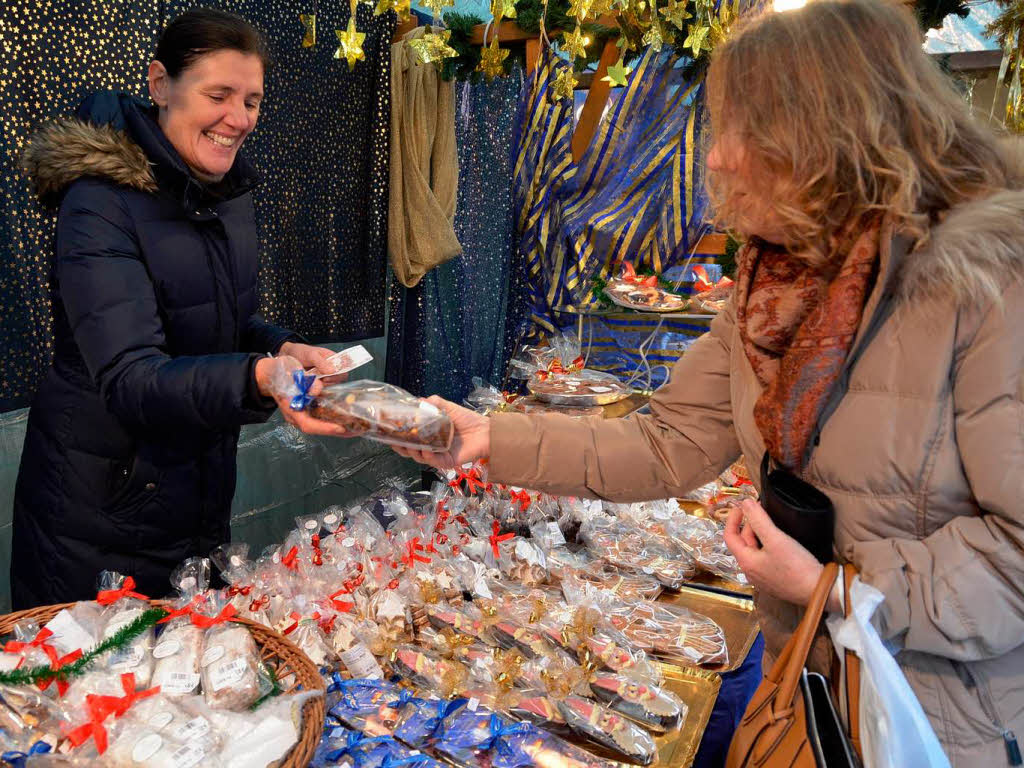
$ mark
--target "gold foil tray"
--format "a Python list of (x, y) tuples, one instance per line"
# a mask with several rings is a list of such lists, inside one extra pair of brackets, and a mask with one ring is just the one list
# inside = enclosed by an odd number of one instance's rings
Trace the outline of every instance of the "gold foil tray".
[(719, 593), (686, 586), (677, 591), (666, 591), (657, 600), (666, 604), (683, 607), (712, 619), (720, 626), (725, 634), (726, 644), (728, 652), (728, 663), (713, 665), (706, 667), (714, 672), (727, 672), (738, 668), (746, 658), (758, 634), (759, 627), (752, 599)]
[(748, 584), (744, 585), (704, 571), (698, 573), (696, 577), (686, 582), (687, 586), (699, 589), (735, 596), (752, 599), (754, 592), (754, 587)]
[[(661, 735), (653, 734), (658, 750), (658, 758), (649, 768), (691, 768), (707, 726), (721, 687), (721, 678), (719, 674), (707, 670), (681, 667), (659, 662), (665, 679), (663, 687), (677, 695), (687, 706), (686, 718), (679, 730)], [(568, 739), (592, 754), (615, 761), (615, 755), (590, 741), (579, 741), (572, 737)], [(626, 763), (613, 763), (623, 768), (633, 765)]]

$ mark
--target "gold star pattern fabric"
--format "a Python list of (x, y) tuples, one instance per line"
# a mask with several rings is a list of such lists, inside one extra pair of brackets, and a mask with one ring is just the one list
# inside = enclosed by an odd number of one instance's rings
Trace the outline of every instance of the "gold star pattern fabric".
[[(390, 45), (395, 25), (394, 15), (373, 18), (372, 8), (359, 8), (365, 58), (351, 75), (334, 58), (333, 29), (346, 28), (349, 4), (318, 3), (316, 25), (330, 34), (330, 41), (305, 49), (301, 44), (299, 14), (313, 9), (310, 0), (234, 0), (218, 4), (254, 22), (266, 35), (276, 66), (267, 76), (266, 94), (258, 124), (241, 149), (265, 179), (253, 192), (260, 253), (259, 310), (269, 321), (295, 330), (316, 343), (384, 335), (388, 177)], [(53, 256), (54, 213), (39, 206), (17, 162), (33, 133), (50, 118), (72, 115), (83, 98), (96, 91), (115, 90), (146, 97), (145, 70), (155, 51), (157, 37), (168, 21), (189, 8), (212, 3), (190, 0), (3, 0), (0, 22), (0, 114), (5, 136), (0, 146), (0, 320), (0, 412), (27, 406), (53, 355), (53, 318), (49, 285)]]
[(435, 32), (429, 27), (428, 31), (419, 38), (408, 41), (407, 45), (413, 49), (417, 54), (421, 63), (437, 63), (446, 58), (454, 57), (459, 54), (448, 44), (451, 34), (450, 30), (440, 30)]
[(504, 62), (508, 57), (511, 52), (507, 49), (500, 48), (497, 36), (494, 36), (489, 44), (481, 49), (481, 60), (478, 66), (478, 71), (482, 72), (488, 80), (492, 80), (496, 77), (501, 76), (504, 72)]
[(354, 69), (357, 62), (366, 59), (362, 46), (365, 38), (365, 33), (357, 31), (355, 18), (351, 17), (345, 31), (335, 30), (340, 44), (334, 54), (334, 59), (346, 59), (350, 72)]
[(300, 21), (303, 27), (304, 32), (302, 42), (302, 47), (307, 48), (315, 46), (316, 42), (316, 14), (300, 14)]

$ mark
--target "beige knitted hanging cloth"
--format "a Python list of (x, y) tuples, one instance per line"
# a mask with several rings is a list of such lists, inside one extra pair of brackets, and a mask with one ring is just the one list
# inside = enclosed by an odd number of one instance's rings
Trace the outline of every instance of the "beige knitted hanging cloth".
[(458, 181), (458, 161), (455, 134), (455, 100), (453, 83), (440, 78), (437, 68), (433, 63), (421, 64), (415, 52), (406, 45), (404, 41), (422, 36), (427, 28), (418, 26), (391, 47), (391, 119), (388, 247), (390, 262), (399, 281), (406, 287), (414, 287), (429, 270), (461, 254), (462, 250), (453, 229)]

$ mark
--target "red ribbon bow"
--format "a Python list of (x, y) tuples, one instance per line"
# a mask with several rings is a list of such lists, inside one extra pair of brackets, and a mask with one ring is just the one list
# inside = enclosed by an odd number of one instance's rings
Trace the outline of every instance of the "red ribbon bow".
[(243, 587), (233, 585), (228, 587), (226, 594), (230, 598), (238, 595), (249, 596), (253, 589), (253, 585), (247, 585)]
[(461, 492), (461, 483), (465, 480), (470, 495), (474, 494), (485, 489), (486, 485), (483, 481), (481, 476), (480, 471), (477, 467), (473, 467), (467, 472), (460, 469), (455, 479), (448, 484), (455, 490)]
[(192, 614), (191, 619), (192, 623), (196, 626), (203, 629), (208, 629), (216, 625), (227, 622), (235, 618), (237, 611), (234, 605), (228, 603), (216, 617), (210, 617), (195, 613)]
[(524, 490), (509, 493), (511, 502), (519, 504), (520, 510), (524, 512), (528, 510), (532, 502), (530, 494)]
[(704, 293), (720, 286), (727, 286), (733, 283), (731, 279), (723, 276), (717, 283), (712, 283), (704, 265), (693, 266), (692, 272), (696, 277), (694, 288), (695, 293)]
[(136, 584), (134, 578), (129, 576), (125, 580), (120, 589), (102, 590), (97, 595), (96, 602), (102, 605), (106, 606), (114, 603), (121, 599), (130, 597), (145, 601), (150, 599), (146, 596), (138, 593), (134, 591)]
[(345, 613), (350, 612), (356, 603), (341, 600), (339, 596), (346, 595), (350, 595), (351, 591), (347, 587), (343, 587), (335, 592), (328, 596), (328, 600), (334, 609), (340, 612)]
[(437, 525), (438, 527), (445, 523), (449, 519), (450, 513), (446, 505), (446, 499), (443, 498), (438, 500), (437, 505)]
[(196, 594), (190, 602), (181, 608), (174, 610), (170, 612), (157, 622), (161, 624), (166, 623), (177, 617), (193, 614), (195, 609), (204, 599), (202, 595)]
[(415, 537), (406, 543), (406, 552), (401, 561), (411, 568), (416, 562), (420, 562), (428, 564), (432, 562), (430, 558), (419, 554), (419, 552), (425, 551), (419, 537)]
[(323, 561), (322, 552), (319, 533), (311, 536), (311, 545), (313, 549), (312, 563), (316, 566), (323, 566)]
[(651, 275), (645, 278), (640, 278), (637, 274), (631, 262), (625, 261), (622, 266), (622, 280), (625, 282), (649, 288), (657, 287), (658, 282), (656, 275)]
[(4, 647), (4, 651), (10, 653), (17, 653), (25, 651), (32, 648), (37, 648), (44, 652), (50, 660), (52, 664), (57, 662), (58, 658), (57, 649), (53, 646), (46, 642), (53, 636), (53, 632), (47, 628), (43, 628), (37, 634), (33, 640), (29, 642), (15, 641), (8, 641)]
[(123, 697), (89, 694), (86, 698), (86, 705), (90, 718), (88, 722), (66, 734), (73, 746), (78, 747), (85, 743), (90, 737), (94, 739), (98, 752), (102, 754), (106, 751), (108, 743), (106, 731), (103, 724), (110, 715), (120, 718), (139, 700), (155, 695), (161, 690), (159, 685), (141, 692), (135, 690), (135, 677), (133, 673), (126, 673), (121, 676), (122, 689), (126, 692)]
[(264, 594), (264, 595), (251, 601), (249, 607), (249, 612), (254, 613), (268, 606), (270, 601), (269, 595)]
[(499, 544), (514, 537), (514, 533), (499, 534), (500, 528), (498, 521), (492, 521), (492, 533), (489, 539), (494, 555), (496, 559), (500, 557)]
[(298, 551), (298, 546), (293, 546), (284, 557), (280, 558), (282, 563), (288, 570), (296, 571), (298, 567), (297, 559)]
[(282, 634), (287, 635), (291, 634), (298, 626), (301, 619), (301, 615), (297, 612), (292, 612), (289, 616), (292, 620), (291, 624), (283, 630)]

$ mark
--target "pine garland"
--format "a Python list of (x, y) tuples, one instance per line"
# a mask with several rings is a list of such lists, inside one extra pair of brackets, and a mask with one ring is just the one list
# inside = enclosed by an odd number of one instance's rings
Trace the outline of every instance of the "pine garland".
[(31, 686), (57, 679), (65, 680), (78, 677), (85, 673), (97, 658), (111, 651), (119, 649), (127, 645), (148, 629), (156, 625), (168, 612), (162, 608), (150, 608), (130, 623), (126, 625), (77, 660), (64, 666), (55, 672), (49, 665), (11, 670), (0, 674), (0, 685), (21, 686)]

